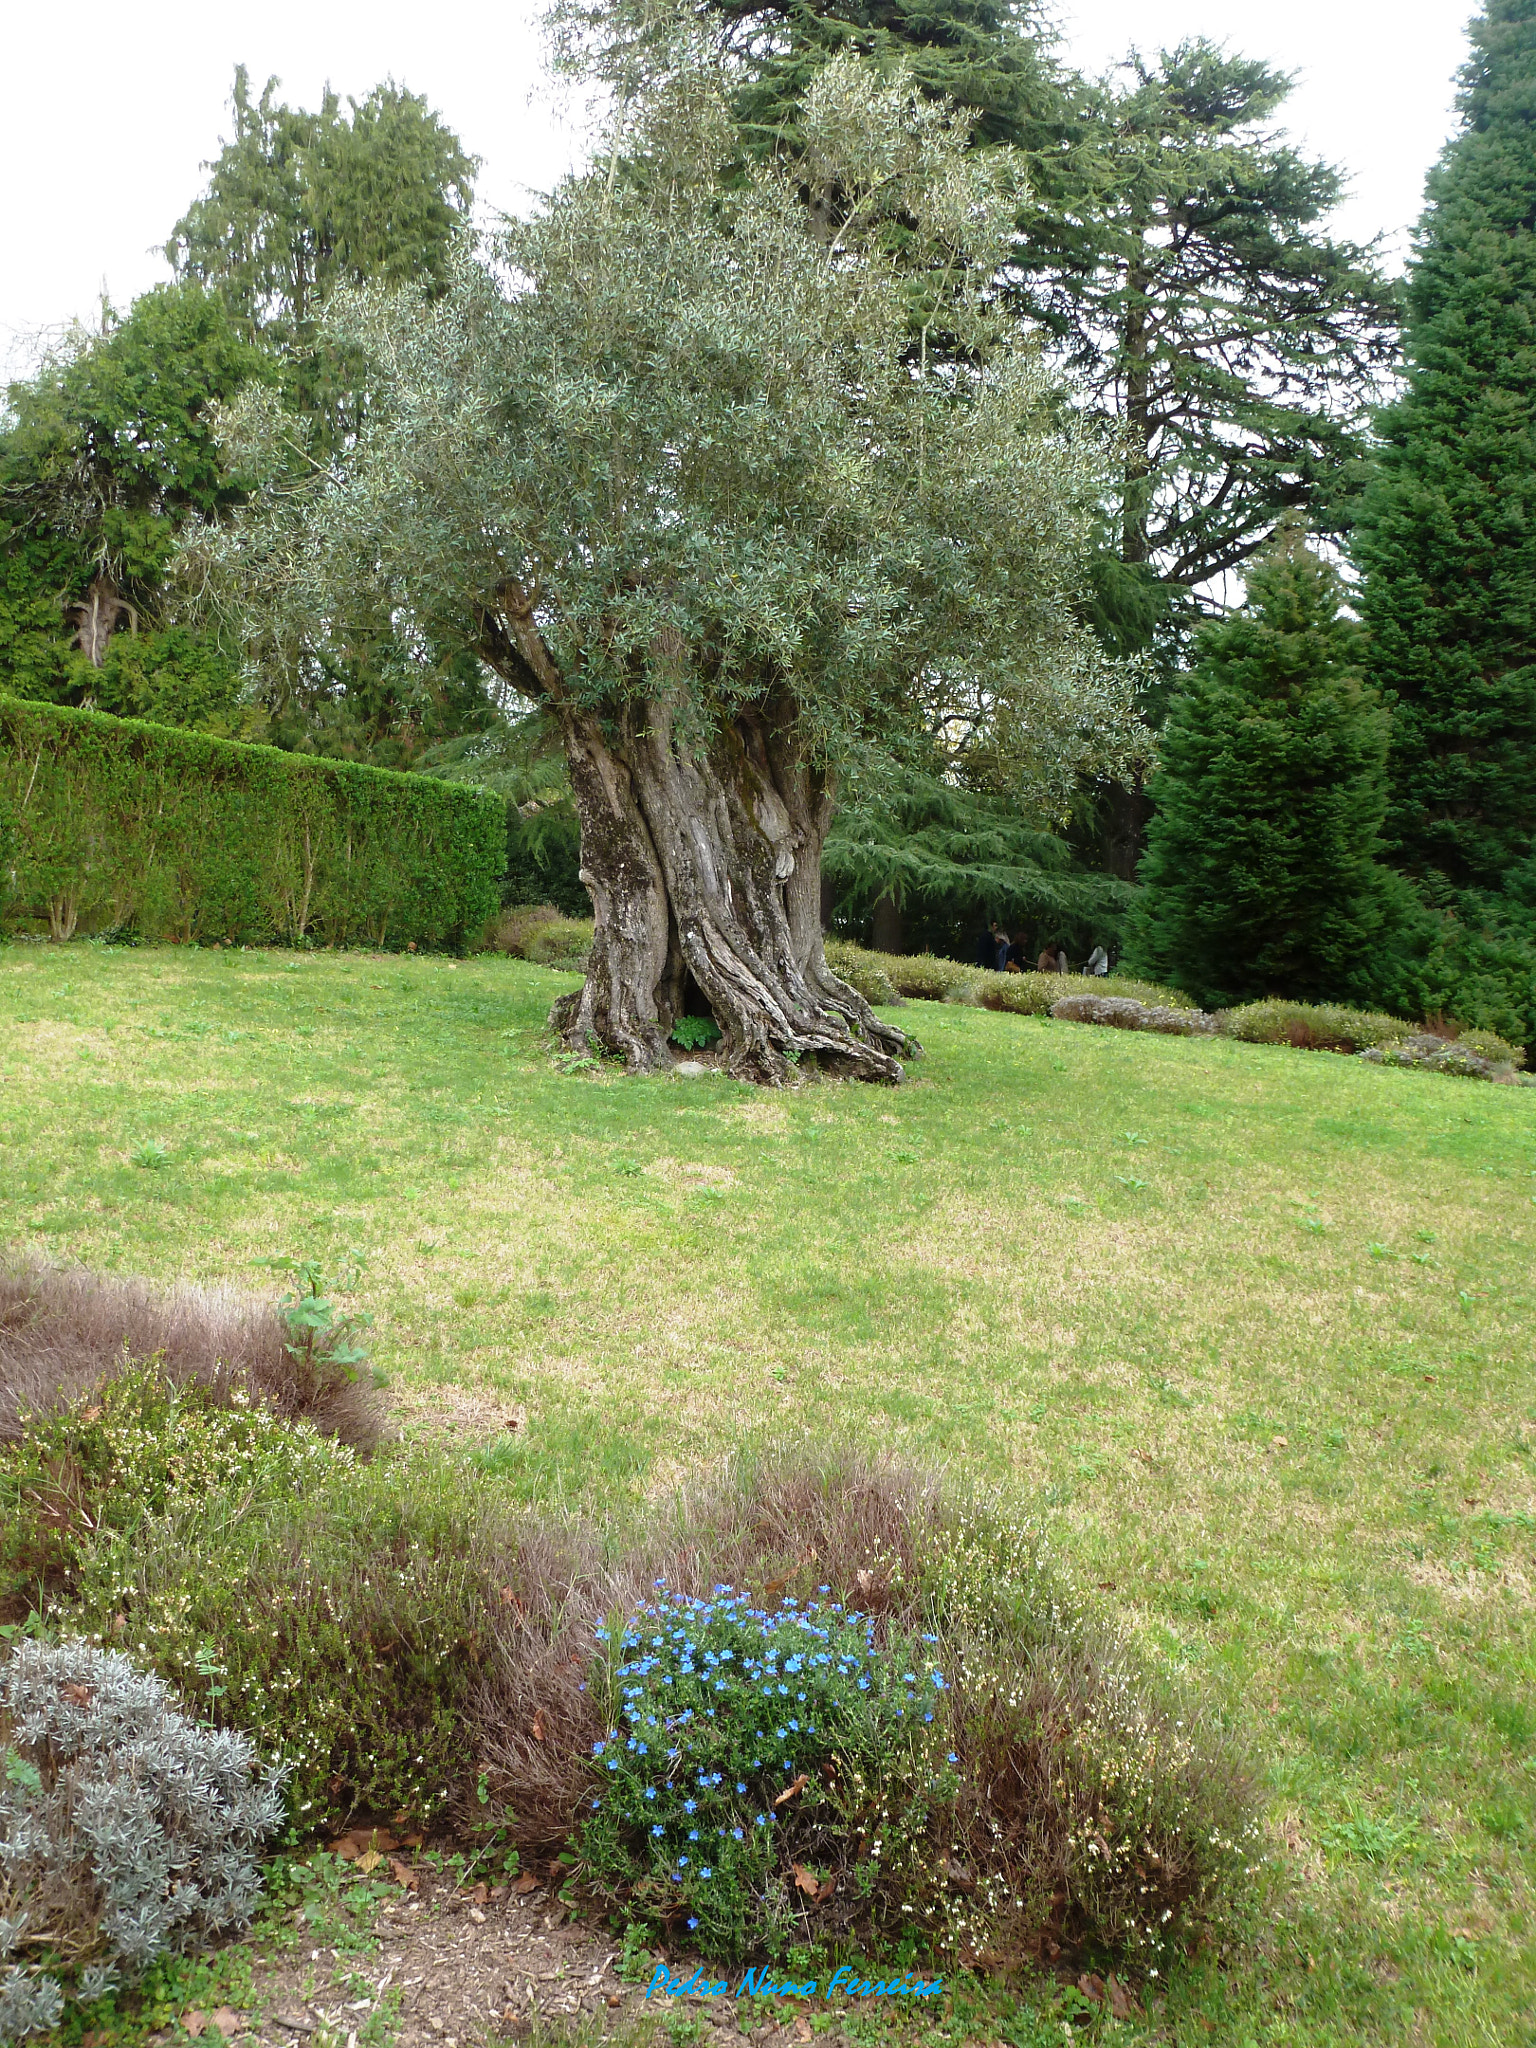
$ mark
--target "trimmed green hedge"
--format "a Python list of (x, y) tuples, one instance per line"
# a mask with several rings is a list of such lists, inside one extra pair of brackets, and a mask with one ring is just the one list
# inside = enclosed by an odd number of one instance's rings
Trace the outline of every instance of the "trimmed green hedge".
[(498, 795), (470, 786), (216, 739), (203, 734), (0, 695), (0, 855), (0, 924), (10, 931), (44, 929), (56, 939), (115, 929), (149, 940), (461, 948), (475, 944), (498, 907), (506, 849), (505, 805)]

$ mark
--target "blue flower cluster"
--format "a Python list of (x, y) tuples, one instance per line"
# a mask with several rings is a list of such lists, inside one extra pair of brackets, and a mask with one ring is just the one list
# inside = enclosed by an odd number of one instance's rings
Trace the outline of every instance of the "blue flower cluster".
[(636, 1900), (668, 1918), (680, 1912), (708, 1953), (739, 1953), (760, 1923), (775, 1869), (792, 1853), (779, 1843), (786, 1830), (803, 1840), (808, 1821), (836, 1819), (824, 1810), (841, 1764), (853, 1758), (879, 1759), (906, 1729), (920, 1741), (933, 1721), (945, 1680), (921, 1654), (936, 1638), (878, 1644), (875, 1620), (825, 1597), (766, 1610), (725, 1584), (704, 1600), (674, 1592), (658, 1580), (654, 1600), (615, 1634), (600, 1626), (596, 1635), (607, 1650), (612, 1722), (592, 1751), (599, 1782), (582, 1839), (593, 1872), (622, 1882)]

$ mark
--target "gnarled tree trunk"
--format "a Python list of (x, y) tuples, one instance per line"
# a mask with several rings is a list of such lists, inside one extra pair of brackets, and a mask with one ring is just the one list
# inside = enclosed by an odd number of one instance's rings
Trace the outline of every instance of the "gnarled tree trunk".
[(585, 987), (559, 1003), (551, 1018), (573, 1049), (597, 1045), (624, 1056), (633, 1071), (654, 1071), (671, 1064), (668, 1033), (690, 1007), (707, 1007), (721, 1028), (728, 1071), (761, 1083), (784, 1083), (802, 1058), (851, 1077), (894, 1082), (903, 1078), (898, 1056), (921, 1050), (906, 1035), (877, 1017), (860, 995), (829, 971), (823, 952), (820, 913), (820, 858), (833, 807), (825, 778), (807, 765), (784, 722), (763, 711), (745, 710), (698, 744), (677, 733), (670, 708), (656, 701), (632, 703), (612, 722), (558, 699), (552, 706), (563, 733), (582, 833), (582, 877), (595, 905), (595, 936)]
[(65, 608), (75, 624), (74, 643), (87, 657), (93, 667), (100, 669), (104, 664), (105, 654), (111, 638), (124, 619), (134, 620), (132, 608), (108, 572), (102, 569), (93, 579), (85, 597)]

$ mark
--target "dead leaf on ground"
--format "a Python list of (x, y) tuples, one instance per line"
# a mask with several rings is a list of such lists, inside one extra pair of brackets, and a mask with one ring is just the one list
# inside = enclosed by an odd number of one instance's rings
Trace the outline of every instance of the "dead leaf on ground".
[(795, 2032), (795, 2039), (802, 2042), (810, 2042), (813, 2038), (813, 2032), (806, 2015), (802, 2013), (796, 2015)]
[(378, 1850), (369, 1849), (355, 1858), (356, 1867), (366, 1875), (371, 1875), (373, 1871), (381, 1866), (385, 1859)]
[(183, 2014), (180, 2023), (184, 2032), (194, 2038), (200, 2037), (208, 2026), (208, 2016), (199, 2009), (194, 2009)]
[(409, 1866), (397, 1858), (392, 1857), (389, 1862), (390, 1873), (395, 1882), (405, 1890), (413, 1892), (419, 1889), (419, 1875)]
[(539, 1880), (531, 1874), (525, 1873), (515, 1880), (512, 1886), (512, 1890), (516, 1895), (525, 1896), (530, 1892), (538, 1888)]
[[(353, 1829), (331, 1840), (327, 1845), (329, 1851), (343, 1861), (356, 1862), (367, 1870), (377, 1867), (377, 1863), (400, 1846), (395, 1836), (386, 1828)], [(373, 1864), (364, 1864), (362, 1859), (371, 1854), (374, 1859)]]
[(1077, 1988), (1081, 1994), (1093, 2003), (1098, 2004), (1103, 2003), (1106, 1987), (1103, 1979), (1094, 1973), (1084, 1973), (1077, 1981)]
[(812, 1869), (799, 1863), (792, 1863), (795, 1886), (804, 1893), (812, 1903), (825, 1903), (835, 1893), (837, 1882), (836, 1875), (823, 1879)]
[(1140, 2015), (1140, 2006), (1131, 1993), (1111, 1974), (1107, 1984), (1108, 2001), (1111, 2013), (1116, 2019), (1128, 2019)]
[(773, 1802), (775, 1808), (783, 1805), (790, 1799), (802, 1791), (808, 1782), (808, 1775), (802, 1771), (780, 1794)]
[(489, 1887), (484, 1881), (475, 1883), (471, 1895), (472, 1901), (477, 1905), (484, 1905), (489, 1897)]
[(532, 1724), (531, 1731), (534, 1740), (542, 1742), (546, 1735), (546, 1725), (543, 1709), (536, 1710)]

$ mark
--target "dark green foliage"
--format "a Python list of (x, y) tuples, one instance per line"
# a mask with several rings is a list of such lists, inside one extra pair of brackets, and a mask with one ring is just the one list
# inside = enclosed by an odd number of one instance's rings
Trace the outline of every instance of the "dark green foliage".
[(1127, 952), (1128, 967), (1185, 988), (1209, 1008), (1274, 994), (1310, 999), (1346, 996), (1364, 984), (1385, 919), (1385, 877), (1375, 858), (1385, 795), (1386, 718), (1357, 674), (1359, 629), (1340, 616), (1338, 580), (1291, 531), (1253, 572), (1244, 610), (1203, 633), (1199, 666), (1168, 717), (1161, 768), (1151, 786), (1156, 805)]
[(234, 135), (213, 163), (207, 191), (175, 227), (166, 250), (180, 274), (216, 289), (248, 332), (291, 344), (338, 286), (376, 280), (389, 285), (442, 283), (452, 234), (468, 219), (475, 162), (421, 97), (389, 82), (343, 111), (337, 94), (327, 91), (318, 114), (279, 103), (275, 77), (252, 103), (247, 70), (239, 66), (233, 92)]
[[(901, 771), (872, 798), (853, 797), (838, 814), (823, 853), (823, 874), (832, 898), (832, 928), (840, 934), (897, 951), (933, 950), (969, 961), (976, 953), (978, 934), (994, 916), (1012, 933), (1028, 928), (1034, 948), (1058, 939), (1084, 958), (1096, 943), (1115, 944), (1134, 892), (1126, 883), (1079, 867), (1062, 839), (1029, 823), (1017, 805), (999, 796), (969, 791), (928, 773)], [(892, 945), (882, 929), (893, 909), (899, 916), (900, 935)]]
[(264, 721), (260, 708), (241, 702), (239, 667), (213, 636), (196, 632), (181, 624), (155, 630), (115, 634), (88, 685), (91, 707), (117, 716), (207, 732), (221, 738), (261, 739)]
[(504, 805), (482, 792), (377, 769), (326, 762), (96, 713), (0, 697), (0, 800), (14, 806), (19, 838), (15, 892), (6, 914), (12, 928), (43, 927), (58, 939), (83, 931), (130, 927), (146, 938), (460, 948), (477, 943), (499, 900), (505, 845)]
[(217, 292), (241, 330), (281, 358), (286, 395), (328, 446), (357, 427), (361, 400), (354, 362), (315, 341), (315, 325), (327, 299), (339, 287), (370, 282), (435, 290), (444, 282), (452, 236), (468, 222), (475, 162), (422, 98), (388, 82), (343, 111), (338, 95), (328, 90), (317, 114), (281, 104), (274, 77), (253, 103), (244, 66), (236, 69), (233, 97), (234, 133), (212, 165), (208, 189), (174, 228), (166, 252), (179, 276)]
[(507, 856), (502, 895), (503, 905), (551, 904), (573, 919), (590, 919), (594, 913), (590, 897), (580, 877), (580, 827), (559, 742), (536, 713), (509, 721), (496, 721), (485, 728), (430, 747), (413, 765), (422, 773), (493, 790), (504, 796), (507, 807)]
[[(812, 79), (833, 55), (853, 51), (885, 73), (902, 64), (924, 92), (975, 112), (975, 145), (1006, 144), (1021, 151), (1030, 183), (1008, 279), (1021, 313), (1040, 322), (1128, 448), (1120, 505), (1095, 578), (1093, 617), (1109, 647), (1171, 647), (1198, 617), (1191, 593), (1250, 558), (1286, 511), (1304, 506), (1315, 528), (1337, 531), (1346, 470), (1360, 452), (1364, 410), (1394, 349), (1397, 301), (1372, 252), (1330, 240), (1321, 227), (1344, 193), (1340, 172), (1306, 157), (1270, 125), (1292, 82), (1269, 66), (1194, 40), (1154, 60), (1131, 59), (1123, 85), (1090, 85), (1056, 59), (1050, 19), (1034, 0), (806, 4), (806, 0), (698, 0), (698, 12), (730, 54), (740, 79), (735, 108), (745, 147), (759, 154), (796, 146), (799, 114)], [(604, 22), (618, 64), (633, 64), (648, 15), (628, 0), (565, 10), (569, 19)]]
[(1433, 908), (1407, 877), (1388, 873), (1389, 943), (1375, 961), (1361, 994), (1404, 1015), (1450, 1017), (1465, 1027), (1493, 1031), (1536, 1052), (1536, 862), (1512, 870), (1504, 890), (1461, 890), (1446, 904)]
[[(1431, 175), (1408, 290), (1408, 388), (1381, 421), (1383, 444), (1354, 545), (1365, 579), (1361, 609), (1370, 630), (1369, 674), (1393, 703), (1387, 836), (1390, 858), (1425, 885), (1428, 896), (1475, 929), (1486, 914), (1447, 893), (1472, 888), (1501, 893), (1513, 868), (1530, 862), (1536, 841), (1536, 172), (1536, 0), (1492, 0), (1472, 27), (1473, 56), (1463, 75), (1462, 128)], [(1510, 919), (1536, 943), (1536, 916)]]
[(168, 248), (179, 282), (148, 294), (98, 336), (76, 335), (59, 357), (9, 393), (13, 420), (0, 436), (0, 684), (16, 693), (401, 768), (428, 743), (485, 723), (489, 710), (480, 668), (398, 638), (388, 617), (354, 620), (339, 661), (253, 704), (240, 689), (240, 649), (225, 647), (219, 618), (178, 622), (167, 579), (173, 550), (191, 526), (221, 520), (242, 497), (212, 435), (212, 408), (253, 378), (280, 383), (294, 414), (294, 441), (321, 459), (358, 426), (362, 402), (356, 361), (315, 341), (315, 324), (332, 290), (373, 280), (434, 290), (445, 278), (450, 240), (467, 217), (474, 163), (420, 98), (387, 84), (345, 112), (333, 93), (315, 115), (277, 103), (274, 83), (252, 104), (243, 71), (235, 83), (235, 136), (214, 164), (208, 190), (178, 225)]
[[(234, 133), (211, 167), (208, 188), (177, 225), (166, 248), (177, 274), (217, 295), (237, 329), (259, 343), (283, 392), (296, 477), (329, 460), (357, 435), (365, 413), (365, 379), (357, 353), (322, 337), (319, 326), (327, 302), (337, 291), (370, 283), (436, 294), (446, 281), (453, 239), (468, 223), (475, 163), (423, 98), (389, 82), (346, 106), (330, 91), (316, 113), (283, 105), (273, 78), (254, 102), (242, 67), (233, 94)], [(423, 631), (403, 633), (388, 601), (337, 618), (324, 655), (284, 661), (270, 647), (253, 651), (267, 735), (276, 745), (396, 768), (412, 768), (423, 749), (486, 725), (493, 718), (481, 666)]]
[(873, 6), (850, 0), (815, 5), (803, 0), (768, 0), (744, 6), (725, 0), (702, 0), (698, 10), (733, 56), (741, 80), (736, 105), (742, 137), (753, 154), (768, 154), (797, 141), (796, 116), (816, 72), (833, 56), (850, 52), (867, 58), (885, 73), (903, 64), (923, 92), (975, 112), (977, 140), (1037, 148), (1043, 159), (1067, 118), (1062, 88), (1042, 40), (1043, 10), (1039, 0), (948, 0), (939, 8), (924, 0), (883, 0)]
[(190, 711), (187, 721), (230, 717), (234, 706), (234, 669), (213, 644), (139, 631), (153, 625), (170, 556), (187, 521), (220, 519), (240, 497), (238, 483), (227, 475), (214, 438), (213, 408), (253, 376), (271, 375), (270, 360), (238, 335), (220, 300), (197, 285), (177, 285), (146, 293), (124, 318), (107, 313), (101, 335), (78, 335), (32, 379), (9, 387), (10, 423), (0, 435), (0, 679), (18, 693), (131, 710)]
[(1128, 83), (1087, 98), (1065, 162), (1025, 216), (1013, 263), (1019, 307), (1045, 324), (1101, 412), (1120, 426), (1126, 450), (1118, 532), (1104, 540), (1121, 573), (1103, 570), (1095, 593), (1109, 645), (1143, 645), (1193, 623), (1202, 587), (1251, 558), (1286, 511), (1303, 507), (1320, 530), (1336, 531), (1341, 481), (1359, 450), (1364, 408), (1392, 348), (1396, 301), (1371, 252), (1330, 241), (1319, 229), (1343, 192), (1339, 172), (1305, 157), (1269, 124), (1292, 82), (1267, 66), (1197, 41), (1128, 66)]

